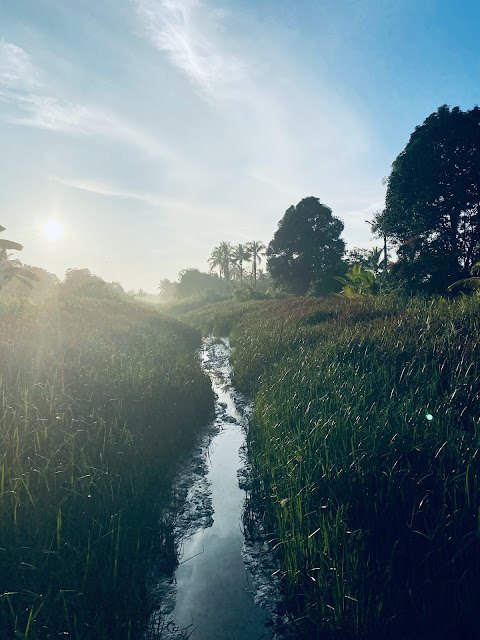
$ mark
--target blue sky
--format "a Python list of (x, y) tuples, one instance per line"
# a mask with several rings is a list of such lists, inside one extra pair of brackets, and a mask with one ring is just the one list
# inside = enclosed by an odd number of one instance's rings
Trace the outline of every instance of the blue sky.
[[(68, 267), (88, 268), (109, 281), (118, 280), (127, 288), (155, 290), (161, 278), (175, 279), (180, 268), (206, 268), (211, 249), (224, 239), (234, 244), (251, 240), (269, 242), (285, 210), (305, 196), (315, 195), (345, 222), (344, 237), (349, 247), (374, 245), (366, 220), (382, 207), (385, 188), (381, 183), (415, 127), (443, 103), (469, 110), (479, 101), (480, 47), (477, 31), (480, 20), (480, 5), (473, 1), (421, 0), (256, 0), (0, 0), (0, 188), (4, 237), (24, 243), (23, 262), (46, 268), (61, 277)], [(42, 225), (53, 218), (65, 226), (65, 238), (52, 242), (42, 235)]]

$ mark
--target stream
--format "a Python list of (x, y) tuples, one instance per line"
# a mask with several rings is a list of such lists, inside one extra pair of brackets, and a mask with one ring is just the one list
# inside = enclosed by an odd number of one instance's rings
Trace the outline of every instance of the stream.
[(150, 636), (165, 640), (282, 640), (293, 637), (283, 608), (276, 560), (258, 522), (245, 538), (243, 530), (243, 517), (249, 482), (249, 471), (245, 437), (251, 405), (245, 397), (232, 387), (228, 339), (221, 340), (210, 337), (203, 340), (201, 354), (203, 368), (210, 376), (216, 397), (215, 418), (198, 437), (193, 453), (179, 463), (175, 475), (173, 496), (168, 511), (179, 549), (179, 563), (174, 575), (162, 572), (161, 563), (153, 569), (151, 579), (151, 595), (153, 602), (161, 603), (154, 609), (150, 622)]

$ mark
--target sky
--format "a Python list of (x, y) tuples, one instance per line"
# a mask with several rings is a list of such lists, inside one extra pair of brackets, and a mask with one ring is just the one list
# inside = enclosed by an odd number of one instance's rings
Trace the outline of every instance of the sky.
[[(67, 268), (87, 268), (108, 281), (118, 281), (127, 289), (143, 289), (154, 293), (163, 277), (175, 281), (181, 268), (207, 269), (211, 250), (221, 242), (270, 241), (286, 209), (308, 196), (316, 196), (344, 221), (346, 248), (382, 245), (372, 237), (367, 221), (384, 205), (385, 187), (382, 181), (414, 129), (442, 104), (471, 110), (480, 100), (480, 4), (473, 0), (47, 0), (0, 0), (0, 224), (7, 228), (2, 237), (24, 244), (21, 260), (27, 264), (42, 267), (62, 278)], [(53, 220), (62, 225), (64, 236), (55, 240), (45, 237), (42, 225)]]

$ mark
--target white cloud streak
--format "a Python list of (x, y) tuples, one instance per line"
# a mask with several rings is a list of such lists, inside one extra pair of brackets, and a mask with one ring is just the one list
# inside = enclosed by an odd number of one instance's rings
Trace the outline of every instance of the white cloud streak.
[(55, 176), (51, 176), (51, 179), (59, 184), (75, 189), (97, 194), (102, 196), (136, 200), (157, 208), (163, 208), (166, 212), (173, 211), (184, 213), (204, 215), (206, 211), (200, 208), (195, 208), (176, 199), (163, 198), (151, 193), (125, 189), (93, 180), (83, 179), (68, 179)]
[(0, 85), (8, 89), (29, 90), (36, 88), (41, 85), (39, 72), (33, 65), (28, 54), (24, 50), (12, 43), (6, 41), (2, 39), (0, 42)]
[(219, 51), (213, 39), (209, 37), (208, 32), (218, 33), (221, 27), (218, 21), (219, 12), (210, 11), (207, 6), (198, 0), (132, 0), (147, 36), (157, 49), (166, 53), (172, 64), (182, 70), (208, 99), (219, 98), (221, 92), (224, 97), (235, 88), (235, 83), (248, 77), (248, 66), (236, 57), (224, 51)]
[(167, 150), (153, 137), (109, 110), (92, 105), (74, 103), (62, 97), (40, 93), (48, 88), (40, 82), (42, 74), (32, 63), (29, 56), (24, 50), (12, 43), (0, 40), (0, 102), (12, 105), (17, 113), (3, 118), (9, 123), (32, 127), (79, 136), (100, 136), (129, 144), (152, 156), (160, 155)]

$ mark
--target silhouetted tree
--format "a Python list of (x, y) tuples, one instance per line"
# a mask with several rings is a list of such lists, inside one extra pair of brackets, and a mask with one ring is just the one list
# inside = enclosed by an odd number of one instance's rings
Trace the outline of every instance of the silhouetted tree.
[(230, 281), (230, 269), (234, 262), (234, 254), (232, 246), (229, 242), (221, 242), (219, 246), (222, 262), (222, 268), (225, 280), (228, 282)]
[(98, 276), (91, 273), (89, 269), (85, 268), (81, 269), (71, 269), (66, 270), (64, 281), (62, 284), (62, 293), (65, 295), (73, 295), (92, 298), (103, 299), (123, 297), (127, 295), (121, 284), (117, 282), (108, 283)]
[(452, 282), (468, 276), (475, 259), (475, 248), (480, 239), (479, 211), (480, 199), (480, 111), (479, 107), (463, 112), (457, 106), (451, 110), (444, 104), (414, 130), (407, 145), (392, 164), (392, 170), (388, 178), (385, 210), (377, 214), (374, 221), (374, 232), (385, 234), (397, 244), (399, 260), (391, 270), (414, 288), (421, 288), (431, 291), (442, 291)]
[(204, 273), (195, 268), (182, 270), (179, 274), (179, 280), (176, 286), (176, 295), (181, 298), (193, 296), (203, 292), (218, 290), (221, 286), (220, 278), (215, 274)]
[(345, 247), (344, 241), (340, 237), (344, 227), (343, 222), (334, 216), (330, 208), (324, 205), (315, 197), (306, 197), (295, 206), (291, 206), (280, 221), (277, 229), (267, 251), (267, 266), (272, 278), (276, 284), (285, 288), (300, 296), (306, 293), (311, 283), (316, 282), (316, 290), (325, 293), (335, 290), (337, 286), (334, 277), (344, 275), (346, 268), (342, 260)]
[(223, 255), (222, 250), (219, 245), (213, 249), (210, 257), (208, 260), (210, 267), (211, 272), (217, 267), (219, 271), (219, 277), (222, 278), (223, 274)]
[(168, 279), (164, 278), (166, 279), (162, 279), (158, 287), (160, 296), (162, 297), (163, 301), (168, 301), (175, 297), (176, 293), (177, 283), (173, 283)]
[(253, 274), (254, 283), (254, 287), (256, 287), (257, 275), (257, 264), (261, 264), (262, 257), (265, 253), (266, 247), (262, 242), (258, 241), (252, 241), (246, 244), (247, 248), (251, 255)]
[(249, 261), (251, 257), (251, 253), (248, 249), (246, 245), (243, 244), (239, 244), (234, 247), (233, 252), (233, 258), (236, 265), (238, 266), (240, 283), (242, 284), (243, 280), (243, 264), (245, 261)]

